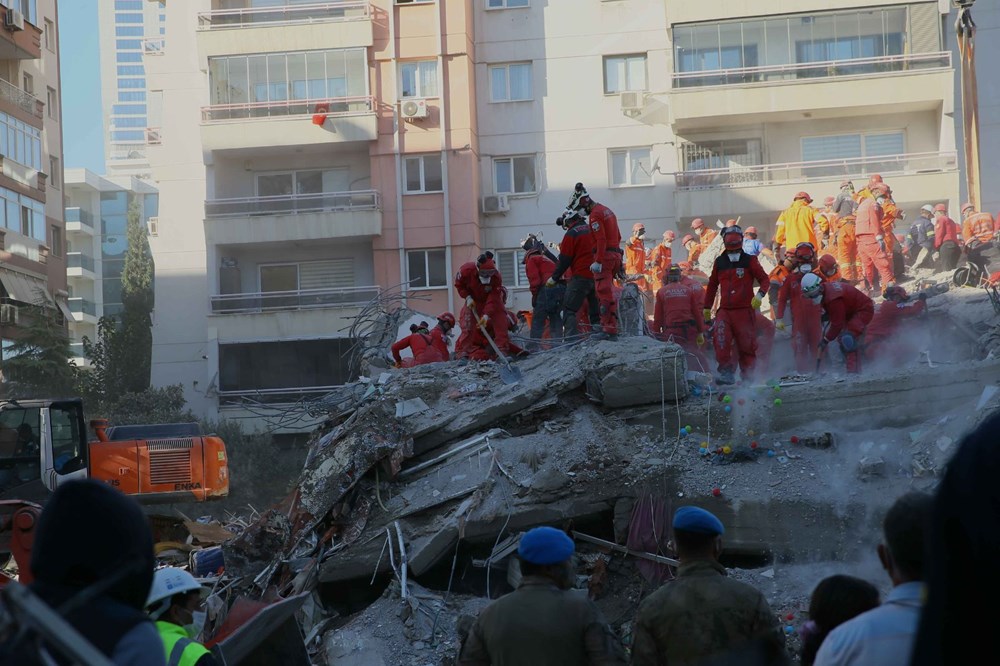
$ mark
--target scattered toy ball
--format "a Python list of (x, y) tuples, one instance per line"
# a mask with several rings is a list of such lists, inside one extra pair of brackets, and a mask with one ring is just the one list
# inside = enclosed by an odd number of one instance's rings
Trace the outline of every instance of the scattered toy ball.
[(773, 457), (775, 456), (775, 452), (772, 450), (768, 450), (767, 453), (768, 457)]
[(780, 385), (775, 384), (773, 388), (775, 392), (780, 392), (781, 388)]
[(754, 441), (750, 443), (751, 450), (752, 449), (757, 449), (758, 447), (758, 442)]
[(800, 441), (798, 437), (793, 435), (793, 436), (790, 437), (790, 441), (792, 444), (796, 444)]
[(790, 613), (792, 612), (786, 614), (785, 618), (787, 621), (791, 621), (794, 620), (794, 613)]
[(733, 408), (729, 405), (726, 405), (724, 409), (725, 413), (731, 413), (732, 409)]
[(713, 496), (717, 497), (721, 496), (722, 492), (720, 488), (716, 487), (717, 488), (713, 488), (712, 493)]
[(776, 398), (774, 401), (774, 405), (779, 406), (782, 404), (782, 400), (780, 398)]
[(794, 631), (794, 627), (791, 625), (787, 625), (784, 627), (784, 631), (787, 635), (791, 635)]
[(691, 425), (686, 425), (684, 429), (689, 435), (693, 430), (693, 429)]
[(732, 453), (732, 449), (730, 446), (727, 446), (723, 447), (722, 452), (724, 455), (728, 455)]
[(743, 405), (745, 404), (745, 400), (741, 398), (742, 399), (738, 399), (737, 403), (742, 406)]
[(724, 403), (728, 403), (727, 404), (732, 402), (732, 400), (731, 396), (727, 394), (727, 395), (724, 396), (723, 401)]

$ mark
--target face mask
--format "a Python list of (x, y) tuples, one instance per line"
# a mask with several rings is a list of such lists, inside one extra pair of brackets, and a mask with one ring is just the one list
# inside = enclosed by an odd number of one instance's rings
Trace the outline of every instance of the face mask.
[(813, 270), (811, 264), (806, 263), (800, 265), (800, 272), (804, 274), (809, 273)]
[(698, 228), (700, 229), (695, 230), (695, 234), (699, 236), (701, 236), (703, 232), (703, 228)]
[(735, 262), (736, 261), (740, 258), (740, 252), (730, 252), (726, 254), (730, 260), (731, 261)]
[(644, 229), (640, 229), (636, 235), (638, 236), (636, 237), (641, 237), (645, 235), (645, 233), (646, 233)]
[(206, 623), (207, 617), (207, 613), (204, 611), (192, 611), (192, 623), (184, 626), (184, 628), (187, 632), (190, 638), (197, 638), (202, 632)]
[(811, 299), (814, 304), (820, 304), (822, 298), (821, 294), (818, 294), (810, 297), (810, 301)]

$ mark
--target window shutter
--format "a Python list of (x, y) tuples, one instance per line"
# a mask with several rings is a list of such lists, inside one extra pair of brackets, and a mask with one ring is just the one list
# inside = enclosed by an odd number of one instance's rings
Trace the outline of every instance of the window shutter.
[(302, 263), (299, 267), (300, 290), (355, 287), (354, 264), (353, 258), (337, 259)]
[(910, 30), (910, 45), (909, 52), (914, 53), (922, 53), (937, 52), (941, 50), (940, 25), (937, 3), (929, 2), (909, 5)]

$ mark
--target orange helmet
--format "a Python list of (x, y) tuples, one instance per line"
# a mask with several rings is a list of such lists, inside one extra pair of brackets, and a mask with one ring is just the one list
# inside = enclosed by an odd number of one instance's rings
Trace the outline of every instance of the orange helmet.
[(869, 188), (876, 184), (883, 183), (883, 180), (880, 174), (872, 174), (868, 182)]
[(745, 235), (750, 235), (757, 236), (758, 232), (755, 226), (749, 226), (744, 232)]
[(871, 186), (870, 189), (871, 193), (876, 196), (882, 195), (883, 196), (889, 196), (889, 189), (884, 183), (878, 183)]
[(938, 212), (945, 213), (947, 212), (947, 206), (943, 203), (938, 203), (933, 208), (934, 212)]
[(799, 191), (793, 198), (793, 200), (797, 200), (801, 199), (806, 201), (806, 203), (811, 203), (812, 199), (808, 193), (803, 191)]
[(836, 259), (831, 254), (825, 254), (818, 260), (818, 265), (821, 272), (827, 277), (831, 277), (836, 274), (838, 267)]
[(970, 202), (967, 202), (962, 205), (961, 209), (961, 213), (964, 214), (966, 211), (970, 209), (975, 210), (975, 206)]
[(688, 242), (696, 241), (693, 235), (691, 234), (686, 234), (682, 239), (682, 246), (686, 246)]
[(695, 218), (691, 223), (691, 229), (695, 230), (700, 229), (704, 227), (704, 221), (700, 218)]
[(634, 224), (632, 228), (633, 235), (637, 235), (639, 231), (645, 232), (645, 227), (643, 223), (639, 222)]
[(674, 231), (668, 230), (664, 232), (662, 237), (664, 241), (668, 241), (671, 242), (676, 239), (676, 235)]
[(824, 199), (824, 205), (831, 206), (835, 203), (835, 198), (831, 196), (829, 196)]

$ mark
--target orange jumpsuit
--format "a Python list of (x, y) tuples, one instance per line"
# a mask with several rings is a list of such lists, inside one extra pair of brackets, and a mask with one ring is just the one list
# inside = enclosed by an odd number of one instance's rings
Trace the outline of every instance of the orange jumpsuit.
[[(856, 212), (856, 236), (858, 252), (861, 259), (864, 277), (870, 288), (875, 285), (875, 273), (877, 270), (883, 286), (895, 281), (895, 277), (888, 242), (882, 222), (883, 216), (883, 209), (873, 198), (869, 197), (861, 201)], [(882, 249), (877, 240), (879, 234), (883, 235), (886, 248)]]
[(777, 221), (775, 240), (777, 244), (785, 247), (787, 251), (791, 251), (799, 244), (803, 242), (811, 242), (814, 248), (819, 248), (814, 228), (815, 220), (815, 211), (802, 200), (796, 200), (789, 208), (782, 212)]
[(769, 303), (771, 307), (771, 315), (773, 320), (777, 322), (776, 312), (780, 289), (791, 273), (792, 272), (783, 263), (779, 263), (769, 274), (769, 287), (768, 291), (769, 297)]
[(836, 237), (838, 222), (838, 215), (834, 212), (821, 212), (816, 215), (817, 237), (825, 240), (822, 244), (822, 248), (817, 248), (817, 253), (824, 252), (832, 252), (832, 248), (836, 245)]
[(650, 286), (645, 277), (647, 256), (643, 239), (640, 237), (633, 236), (628, 242), (625, 247), (624, 253), (625, 261), (625, 274), (632, 276), (632, 275), (643, 276), (635, 280), (641, 291), (648, 291)]
[(663, 284), (662, 276), (669, 268), (672, 262), (672, 248), (668, 243), (662, 242), (650, 251), (648, 260), (652, 265), (650, 278), (655, 289), (658, 290)]
[(987, 242), (991, 240), (994, 232), (994, 222), (992, 216), (986, 212), (979, 212), (971, 215), (962, 222), (962, 232), (963, 240), (967, 243), (974, 238), (982, 242)]
[(851, 215), (839, 220), (836, 243), (836, 258), (843, 274), (844, 279), (853, 282), (857, 281), (860, 275), (856, 270), (856, 265), (858, 261), (855, 216)]
[(887, 248), (888, 253), (892, 253), (893, 249), (897, 242), (894, 230), (895, 222), (899, 217), (899, 210), (895, 203), (892, 199), (887, 199), (882, 206), (883, 213), (882, 224), (883, 233)]

